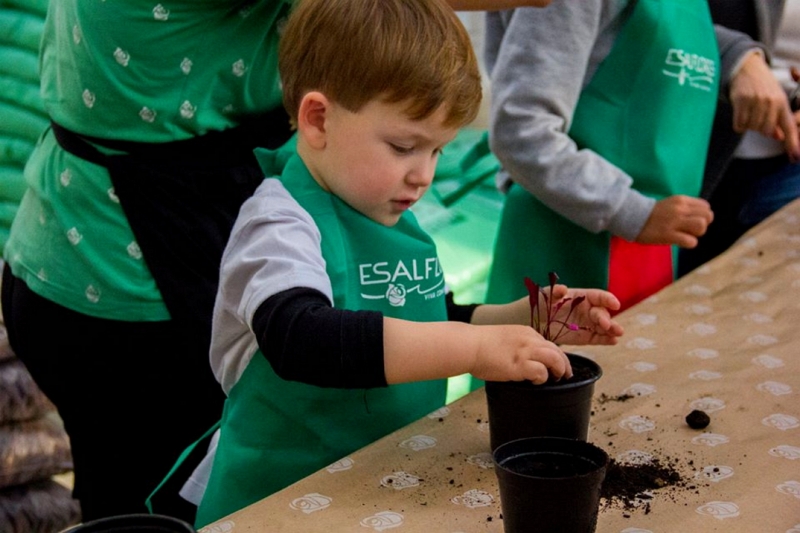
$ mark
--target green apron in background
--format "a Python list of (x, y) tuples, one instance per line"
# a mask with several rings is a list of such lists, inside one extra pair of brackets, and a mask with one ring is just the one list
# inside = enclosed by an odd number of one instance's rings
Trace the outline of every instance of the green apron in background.
[[(675, 194), (695, 195), (699, 193), (717, 97), (719, 55), (714, 30), (705, 0), (638, 0), (629, 20), (619, 34), (611, 51), (580, 96), (569, 133), (580, 149), (591, 149), (632, 176), (634, 189), (657, 200)], [(523, 281), (525, 276), (546, 285), (548, 271), (555, 271), (568, 286), (609, 288), (611, 236), (609, 232), (591, 233), (551, 210), (520, 186), (514, 183), (507, 196), (498, 233), (487, 293), (487, 303), (503, 303), (528, 295)], [(624, 242), (627, 256), (621, 254), (616, 263), (623, 265), (637, 260), (638, 273), (667, 268), (671, 277), (672, 261), (669, 247), (655, 260), (636, 258), (651, 247)], [(634, 279), (616, 279), (617, 286), (623, 286)], [(649, 289), (651, 293), (661, 287), (654, 286)]]
[[(350, 390), (315, 387), (279, 378), (259, 350), (254, 356), (227, 399), (222, 421), (220, 438), (208, 487), (198, 511), (196, 524), (201, 526), (223, 517), (267, 496), (443, 406), (445, 400), (446, 380), (439, 380), (390, 386), (385, 388)], [(351, 310), (378, 310), (388, 316), (418, 321), (442, 321), (447, 319), (444, 295), (444, 280), (433, 241), (419, 226), (411, 213), (407, 212), (393, 228), (380, 225), (354, 210), (338, 198), (322, 190), (309, 173), (299, 157), (293, 156), (288, 162), (281, 180), (289, 192), (314, 219), (322, 235), (322, 251), (334, 293), (334, 307)], [(262, 166), (269, 165), (272, 155), (258, 156)]]

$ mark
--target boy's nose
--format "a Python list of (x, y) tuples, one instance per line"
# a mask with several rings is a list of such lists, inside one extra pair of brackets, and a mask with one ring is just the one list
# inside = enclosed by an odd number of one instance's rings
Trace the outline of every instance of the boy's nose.
[(407, 178), (408, 183), (416, 186), (425, 187), (429, 186), (433, 180), (436, 168), (437, 158), (433, 158), (422, 162), (413, 169), (409, 174)]

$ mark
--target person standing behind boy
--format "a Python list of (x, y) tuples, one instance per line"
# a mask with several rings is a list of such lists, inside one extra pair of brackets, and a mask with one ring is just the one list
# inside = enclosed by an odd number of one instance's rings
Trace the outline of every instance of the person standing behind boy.
[[(24, 169), (26, 188), (5, 251), (1, 302), (12, 348), (59, 412), (70, 441), (74, 467), (74, 497), (80, 501), (83, 522), (116, 515), (147, 512), (144, 501), (187, 442), (219, 419), (225, 399), (208, 366), (211, 320), (222, 251), (241, 203), (264, 179), (251, 150), (257, 146), (280, 147), (292, 134), (282, 103), (277, 70), (278, 30), (292, 6), (291, 0), (172, 0), (168, 2), (60, 0), (49, 2), (40, 47), (41, 94), (51, 125), (43, 132)], [(162, 513), (193, 521), (194, 510), (170, 486), (159, 501)]]
[[(699, 240), (697, 247), (690, 249), (680, 249), (677, 275), (684, 275), (722, 253), (747, 231), (786, 204), (800, 195), (800, 161), (797, 154), (788, 152), (785, 144), (774, 137), (774, 132), (753, 130), (742, 132), (735, 119), (731, 103), (724, 99), (719, 102), (715, 118), (700, 197), (708, 200), (715, 215), (715, 221)], [(768, 47), (771, 72), (781, 84), (773, 97), (787, 102), (800, 77), (800, 72), (792, 71), (800, 65), (800, 2), (779, 0), (708, 0), (712, 18), (717, 24), (746, 33)], [(794, 112), (795, 122), (800, 122), (800, 101), (796, 100), (790, 104)], [(765, 73), (764, 79), (768, 80), (771, 75)]]
[[(227, 397), (210, 478), (198, 510), (197, 527), (237, 511), (444, 405), (446, 378), (470, 372), (483, 379), (542, 381), (572, 375), (564, 352), (530, 328), (530, 309), (526, 298), (504, 306), (447, 306), (444, 280), (433, 241), (420, 227), (410, 209), (430, 186), (439, 154), (460, 128), (475, 119), (481, 97), (481, 80), (469, 37), (453, 10), (440, 0), (300, 0), (286, 24), (278, 55), (286, 109), (298, 131), (296, 150), (256, 151), (267, 178), (242, 208), (224, 254), (213, 324), (211, 363)], [(614, 344), (623, 329), (609, 317), (619, 302), (606, 291), (586, 290), (587, 299), (578, 309), (578, 322), (590, 327), (564, 342)], [(560, 285), (557, 297), (577, 294)]]
[[(486, 301), (506, 301), (524, 292), (512, 282), (523, 273), (542, 283), (548, 270), (554, 270), (569, 284), (607, 288), (621, 300), (623, 310), (674, 281), (673, 246), (693, 248), (714, 217), (707, 201), (698, 198), (718, 90), (735, 93), (767, 70), (762, 57), (752, 54), (737, 67), (738, 61), (759, 45), (744, 34), (713, 26), (705, 0), (591, 0), (583, 2), (556, 2), (540, 10), (524, 9), (487, 14), (486, 59), (491, 78), (490, 144), (504, 168), (497, 177), (508, 193), (499, 229)], [(790, 150), (798, 151), (798, 135), (787, 105), (768, 112), (770, 132), (780, 125)], [(757, 105), (746, 128), (760, 123)], [(744, 104), (758, 103), (757, 95)]]

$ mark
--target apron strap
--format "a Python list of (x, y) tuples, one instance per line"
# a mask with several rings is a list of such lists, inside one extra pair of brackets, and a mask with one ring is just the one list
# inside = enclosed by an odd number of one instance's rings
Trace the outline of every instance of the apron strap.
[(148, 496), (145, 501), (146, 508), (150, 514), (155, 514), (153, 510), (152, 500), (158, 492), (170, 479), (196, 447), (201, 442), (210, 436), (220, 427), (221, 421), (218, 421), (210, 428), (198, 439), (187, 447), (180, 455), (173, 466), (164, 478)]

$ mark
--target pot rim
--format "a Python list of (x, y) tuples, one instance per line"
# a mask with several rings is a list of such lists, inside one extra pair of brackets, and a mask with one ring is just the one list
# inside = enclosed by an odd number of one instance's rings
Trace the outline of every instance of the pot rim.
[(550, 381), (540, 384), (534, 384), (527, 380), (519, 381), (485, 381), (486, 392), (495, 387), (507, 387), (530, 390), (567, 390), (584, 387), (593, 383), (600, 379), (603, 374), (602, 368), (596, 361), (584, 356), (567, 352), (571, 365), (587, 367), (594, 371), (592, 376), (586, 378), (578, 381)]
[[(607, 468), (610, 458), (606, 451), (594, 443), (580, 439), (548, 436), (538, 436), (536, 437), (525, 437), (509, 441), (498, 446), (492, 453), (493, 462), (496, 468), (516, 476), (539, 479), (559, 480), (584, 477), (593, 475), (600, 470)], [(548, 476), (544, 477), (521, 473), (504, 466), (502, 462), (515, 457), (538, 453), (554, 453), (566, 455), (577, 455), (597, 467), (587, 473), (560, 477)], [(537, 445), (544, 445), (544, 448), (531, 451), (521, 450), (517, 453), (511, 453), (499, 462), (496, 456), (501, 455), (509, 449), (526, 446), (526, 444)], [(579, 449), (578, 453), (573, 453), (575, 449)]]

